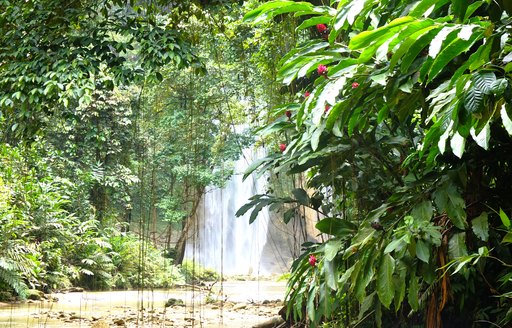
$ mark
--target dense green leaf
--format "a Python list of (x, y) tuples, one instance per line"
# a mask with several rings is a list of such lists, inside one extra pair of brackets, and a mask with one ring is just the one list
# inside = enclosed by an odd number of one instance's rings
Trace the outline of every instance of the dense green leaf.
[(391, 35), (401, 28), (405, 25), (414, 21), (414, 17), (406, 17), (408, 16), (398, 18), (389, 23), (384, 26), (372, 31), (367, 31), (360, 33), (351, 39), (349, 44), (349, 48), (353, 50), (357, 50), (362, 49), (367, 47), (373, 43), (378, 42), (380, 38), (386, 35)]
[(419, 308), (419, 294), (418, 279), (416, 276), (414, 270), (410, 277), (408, 292), (408, 302), (410, 306), (413, 311), (417, 311)]
[(395, 293), (393, 281), (393, 275), (395, 264), (394, 260), (392, 256), (388, 254), (384, 254), (381, 261), (378, 269), (377, 278), (377, 293), (382, 304), (387, 308), (389, 308), (393, 299)]
[(478, 217), (473, 219), (471, 222), (473, 231), (477, 237), (484, 241), (487, 241), (489, 237), (489, 229), (488, 216), (487, 212), (482, 212)]
[(342, 240), (338, 240), (334, 239), (329, 241), (325, 244), (325, 260), (328, 261), (332, 261), (338, 253), (343, 246)]
[(430, 201), (425, 200), (415, 206), (414, 207), (411, 213), (411, 214), (415, 219), (425, 221), (430, 221), (433, 215), (433, 210), (432, 202)]
[(446, 212), (449, 218), (454, 225), (460, 229), (465, 229), (466, 221), (465, 203), (463, 198), (462, 198), (454, 185), (450, 183), (446, 183), (434, 193), (434, 199), (436, 204), (438, 208), (441, 212)]
[(346, 237), (355, 233), (357, 228), (357, 226), (350, 221), (337, 218), (324, 218), (318, 222), (315, 226), (317, 229), (323, 233), (329, 234), (338, 237)]
[[(461, 54), (468, 51), (472, 47), (474, 43), (483, 38), (483, 32), (475, 33), (471, 30), (478, 27), (470, 26), (464, 26), (460, 31), (457, 38), (444, 47), (436, 57), (432, 65), (428, 74), (428, 81), (431, 81), (435, 78), (441, 73), (448, 63)], [(463, 33), (469, 33), (469, 37), (467, 38), (461, 35)], [(467, 28), (469, 31), (465, 32)]]
[(499, 215), (501, 220), (503, 224), (507, 229), (511, 227), (511, 223), (509, 218), (503, 210), (503, 209), (500, 208), (500, 210)]
[(509, 115), (508, 114), (506, 105), (502, 105), (501, 110), (500, 112), (503, 124), (505, 128), (509, 135), (512, 135), (512, 120), (511, 120)]
[(292, 193), (295, 198), (300, 204), (305, 205), (309, 205), (310, 201), (309, 195), (307, 193), (304, 189), (300, 188), (297, 188), (292, 190)]
[(466, 234), (463, 232), (458, 232), (451, 236), (449, 240), (448, 247), (448, 253), (451, 259), (456, 259), (465, 256), (469, 255), (468, 254), (465, 242), (466, 238)]
[(428, 263), (430, 258), (430, 245), (426, 242), (425, 241), (420, 239), (421, 240), (417, 240), (416, 245), (416, 257), (422, 261), (426, 263)]
[(244, 20), (247, 22), (255, 22), (255, 23), (270, 19), (277, 15), (287, 13), (301, 11), (310, 11), (313, 7), (310, 3), (306, 2), (300, 2), (281, 0), (274, 1), (270, 1), (251, 11), (244, 15)]

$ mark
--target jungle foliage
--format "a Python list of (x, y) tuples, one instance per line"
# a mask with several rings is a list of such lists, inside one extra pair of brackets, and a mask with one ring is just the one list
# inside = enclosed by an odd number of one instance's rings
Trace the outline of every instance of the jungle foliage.
[(287, 314), (291, 320), (312, 326), (403, 327), (467, 327), (508, 326), (512, 321), (511, 226), (509, 217), (512, 209), (511, 189), (512, 105), (512, 63), (510, 31), (512, 9), (508, 1), (410, 0), (363, 1), (355, 0), (331, 1), (327, 4), (278, 0), (265, 3), (244, 15), (247, 22), (267, 25), (290, 14), (296, 21), (297, 44), (279, 61), (277, 79), (292, 91), (293, 100), (271, 109), (271, 117), (259, 133), (274, 142), (274, 150), (265, 158), (254, 163), (247, 173), (268, 171), (281, 175), (304, 174), (307, 178), (307, 189), (294, 189), (290, 196), (272, 194), (256, 195), (239, 213), (252, 210), (254, 215), (264, 206), (282, 210), (287, 221), (296, 206), (307, 206), (324, 215), (317, 225), (318, 230), (329, 237), (326, 242), (305, 244), (303, 253), (293, 264), (287, 295)]
[[(229, 2), (159, 1), (76, 1), (42, 0), (21, 2), (5, 0), (0, 2), (0, 136), (1, 142), (0, 195), (0, 285), (2, 297), (23, 296), (28, 289), (51, 291), (76, 285), (91, 289), (164, 287), (190, 278), (190, 270), (179, 266), (172, 244), (191, 220), (204, 187), (211, 184), (222, 185), (233, 171), (230, 163), (251, 138), (233, 127), (246, 121), (240, 95), (245, 93), (245, 102), (253, 99), (245, 84), (240, 82), (238, 68), (233, 63), (243, 51), (239, 42), (232, 42), (234, 28), (241, 25), (241, 6)], [(258, 71), (247, 68), (246, 79), (256, 78)], [(209, 53), (212, 40), (216, 42), (217, 53)], [(224, 17), (230, 17), (232, 28), (223, 23)]]

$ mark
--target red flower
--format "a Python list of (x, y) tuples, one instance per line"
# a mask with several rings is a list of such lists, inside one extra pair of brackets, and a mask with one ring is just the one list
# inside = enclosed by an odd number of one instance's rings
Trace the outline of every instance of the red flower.
[(328, 29), (326, 25), (324, 24), (317, 24), (316, 27), (317, 31), (321, 34), (325, 33), (327, 30)]
[(317, 262), (317, 260), (315, 256), (316, 255), (310, 255), (310, 256), (308, 261), (311, 266), (315, 267)]
[(331, 106), (327, 104), (325, 105), (325, 109), (324, 113), (327, 113), (331, 108)]
[(293, 113), (289, 110), (288, 109), (285, 113), (285, 115), (289, 118), (291, 118), (292, 114)]
[(357, 82), (353, 82), (352, 85), (353, 90), (354, 89), (358, 87), (359, 87), (359, 83)]
[(310, 92), (308, 91), (307, 90), (304, 94), (305, 99), (306, 98), (310, 96)]
[(322, 64), (318, 66), (317, 71), (319, 75), (327, 76), (328, 71), (328, 67), (324, 65), (322, 65)]
[(283, 152), (286, 150), (287, 145), (283, 143), (282, 142), (279, 146), (280, 151)]

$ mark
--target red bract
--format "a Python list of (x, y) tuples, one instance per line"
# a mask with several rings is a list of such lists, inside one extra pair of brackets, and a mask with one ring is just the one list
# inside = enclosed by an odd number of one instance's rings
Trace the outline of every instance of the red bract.
[(358, 87), (359, 87), (359, 83), (357, 82), (353, 82), (352, 85), (353, 90), (354, 89)]
[(325, 106), (325, 111), (323, 112), (327, 113), (331, 108), (331, 106), (327, 104)]
[(290, 110), (287, 110), (285, 113), (285, 115), (289, 118), (291, 118), (292, 114)]
[(317, 260), (315, 256), (316, 255), (310, 255), (310, 256), (308, 261), (310, 265), (314, 267), (315, 265), (316, 267)]
[(318, 32), (322, 34), (326, 32), (328, 28), (327, 27), (325, 24), (317, 24), (316, 27)]
[(310, 92), (308, 91), (307, 90), (304, 94), (305, 99), (306, 98), (310, 96)]
[(283, 152), (285, 151), (287, 146), (285, 145), (287, 144), (281, 143), (279, 146), (280, 151)]
[(327, 76), (328, 71), (328, 67), (324, 65), (322, 65), (322, 64), (318, 66), (317, 71), (319, 75)]

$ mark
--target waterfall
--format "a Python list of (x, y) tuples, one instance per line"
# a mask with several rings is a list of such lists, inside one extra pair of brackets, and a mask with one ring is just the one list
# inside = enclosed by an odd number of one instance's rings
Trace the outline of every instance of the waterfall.
[(264, 192), (264, 178), (257, 179), (255, 175), (250, 176), (242, 182), (243, 173), (246, 169), (255, 159), (257, 152), (250, 150), (244, 150), (243, 155), (235, 164), (235, 173), (223, 188), (208, 187), (197, 209), (195, 229), (192, 236), (188, 239), (185, 251), (185, 259), (194, 260), (203, 267), (210, 268), (228, 275), (266, 275), (274, 272), (268, 260), (262, 261), (261, 256), (266, 244), (270, 220), (269, 212), (267, 208), (262, 209), (254, 223), (249, 224), (249, 217), (251, 210), (242, 217), (235, 217), (236, 211), (243, 205), (247, 203), (249, 198), (255, 194)]

